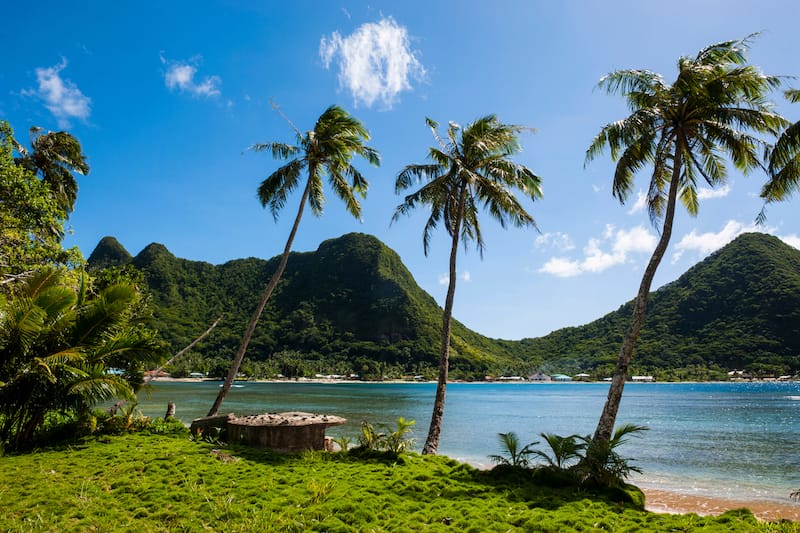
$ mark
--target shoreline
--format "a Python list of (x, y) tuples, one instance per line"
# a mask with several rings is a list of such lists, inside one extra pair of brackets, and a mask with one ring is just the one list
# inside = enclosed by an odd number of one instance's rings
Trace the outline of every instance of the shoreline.
[[(746, 496), (742, 498), (708, 495), (689, 494), (681, 486), (665, 487), (656, 483), (649, 485), (646, 479), (641, 479), (636, 485), (644, 492), (646, 499), (645, 508), (649, 511), (659, 513), (679, 514), (718, 515), (730, 510), (747, 508), (760, 520), (774, 521), (783, 519), (800, 523), (800, 502), (791, 501), (786, 493), (786, 499), (750, 499)], [(243, 385), (261, 383), (330, 384), (361, 384), (365, 385), (376, 384), (435, 384), (435, 381), (420, 381), (398, 380), (370, 381), (315, 378), (307, 378), (297, 380), (281, 379), (240, 381), (236, 383)], [(150, 381), (166, 383), (173, 382), (196, 383), (213, 382), (221, 384), (222, 380), (203, 378), (182, 378), (158, 377)], [(462, 382), (472, 384), (511, 384), (547, 385), (549, 382), (513, 382), (495, 381), (493, 382)], [(549, 384), (571, 383), (582, 384), (603, 382), (574, 382), (550, 382)], [(459, 459), (461, 461), (478, 466), (467, 460)]]
[[(371, 380), (348, 379), (307, 378), (285, 379), (258, 379), (236, 380), (235, 384), (258, 383), (303, 383), (328, 384), (436, 384), (437, 380), (411, 380), (403, 379)], [(605, 381), (535, 381), (521, 380), (463, 381), (448, 381), (448, 384), (526, 384), (534, 385), (569, 384), (583, 385), (590, 384), (610, 384)], [(715, 383), (745, 384), (760, 383), (800, 383), (798, 380), (781, 381), (773, 380), (758, 380), (744, 381), (732, 380), (730, 381), (697, 381), (627, 382), (625, 386), (632, 385), (696, 384)], [(153, 377), (146, 380), (145, 384), (155, 382), (173, 382), (192, 383), (215, 382), (223, 383), (225, 379), (207, 378), (193, 378)]]
[(747, 508), (759, 519), (763, 521), (776, 521), (784, 519), (800, 523), (800, 503), (795, 503), (788, 499), (784, 502), (777, 501), (755, 500), (750, 501), (685, 494), (661, 489), (654, 489), (638, 486), (644, 492), (646, 499), (645, 508), (649, 511), (658, 513), (679, 514), (695, 513), (699, 515), (718, 515), (734, 509)]

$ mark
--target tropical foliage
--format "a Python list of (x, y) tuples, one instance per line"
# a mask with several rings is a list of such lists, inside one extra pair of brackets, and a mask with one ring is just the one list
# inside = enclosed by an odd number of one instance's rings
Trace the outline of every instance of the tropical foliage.
[(279, 263), (264, 291), (251, 317), (224, 384), (209, 412), (209, 416), (215, 415), (238, 373), (243, 359), (261, 315), (286, 267), (294, 239), (307, 202), (314, 215), (319, 216), (323, 213), (324, 196), (323, 177), (327, 176), (329, 185), (336, 196), (344, 202), (349, 213), (360, 220), (361, 206), (357, 197), (366, 195), (368, 182), (352, 163), (353, 156), (360, 156), (376, 167), (380, 162), (378, 152), (364, 143), (369, 140), (368, 131), (360, 122), (341, 108), (334, 105), (325, 110), (315, 124), (314, 129), (303, 134), (295, 128), (297, 145), (274, 142), (253, 145), (252, 150), (271, 153), (274, 158), (291, 160), (264, 180), (258, 188), (258, 195), (263, 207), (268, 207), (276, 219), (291, 193), (301, 185), (301, 174), (305, 171), (307, 175), (296, 216)]
[[(503, 449), (503, 454), (488, 456), (492, 461), (501, 466), (507, 466), (530, 471), (539, 482), (561, 486), (569, 485), (605, 489), (623, 488), (626, 481), (633, 472), (641, 473), (640, 469), (629, 459), (620, 455), (619, 449), (630, 437), (647, 430), (647, 427), (633, 424), (625, 424), (616, 429), (611, 439), (575, 435), (561, 436), (550, 433), (540, 434), (549, 449), (537, 449), (538, 441), (522, 446), (515, 432), (497, 434)], [(532, 463), (531, 457), (542, 459), (544, 463)]]
[(31, 440), (47, 414), (54, 411), (77, 415), (88, 412), (99, 402), (117, 398), (130, 399), (141, 382), (143, 369), (158, 362), (163, 352), (153, 332), (139, 323), (140, 293), (133, 285), (122, 283), (106, 286), (95, 295), (90, 294), (86, 276), (81, 276), (77, 284), (62, 271), (51, 268), (43, 268), (17, 287), (13, 294), (0, 300), (0, 441), (6, 441), (13, 447), (23, 446)]
[(493, 463), (518, 468), (527, 468), (529, 465), (529, 457), (536, 452), (531, 448), (539, 443), (537, 442), (530, 443), (522, 446), (516, 433), (512, 431), (507, 433), (498, 433), (498, 438), (501, 448), (501, 454), (493, 454), (488, 456)]
[[(407, 420), (403, 417), (398, 417), (395, 430), (385, 426), (377, 428), (372, 424), (366, 421), (362, 421), (360, 434), (358, 437), (359, 448), (353, 450), (356, 454), (360, 451), (384, 451), (393, 454), (398, 454), (404, 452), (413, 445), (414, 439), (409, 437), (415, 422), (414, 420)], [(342, 446), (342, 451), (346, 451), (348, 446)], [(346, 444), (347, 441), (342, 441)]]
[(16, 163), (31, 172), (39, 176), (44, 184), (48, 189), (52, 198), (58, 206), (67, 215), (73, 211), (78, 191), (78, 184), (73, 173), (81, 175), (87, 175), (90, 169), (78, 140), (69, 133), (64, 131), (54, 132), (50, 131), (46, 132), (40, 127), (32, 127), (30, 131), (31, 141), (31, 148), (27, 149), (19, 143), (15, 143), (20, 156), (16, 158)]
[[(791, 196), (800, 186), (800, 121), (797, 121), (786, 128), (781, 134), (774, 146), (770, 151), (768, 159), (768, 166), (769, 180), (762, 189), (761, 196), (768, 203), (785, 199)], [(793, 89), (785, 91), (786, 98), (794, 103), (800, 102), (800, 90)]]
[(479, 219), (481, 206), (504, 227), (509, 223), (517, 227), (530, 226), (535, 227), (535, 222), (514, 195), (516, 189), (532, 200), (542, 197), (540, 178), (528, 168), (508, 159), (521, 150), (518, 138), (524, 128), (516, 125), (504, 124), (494, 115), (487, 115), (464, 127), (450, 122), (445, 139), (438, 134), (436, 121), (426, 119), (438, 146), (429, 148), (430, 163), (408, 165), (398, 175), (395, 188), (398, 194), (419, 183), (423, 185), (415, 192), (408, 194), (396, 210), (393, 221), (422, 206), (431, 210), (423, 231), (423, 248), (427, 256), (433, 231), (441, 222), (451, 239), (448, 288), (443, 311), (438, 381), (431, 422), (423, 453), (436, 454), (444, 412), (451, 343), (452, 313), (457, 276), (456, 263), (459, 240), (466, 246), (474, 241), (482, 257), (485, 245)]
[(653, 223), (663, 222), (660, 239), (645, 270), (632, 312), (630, 324), (620, 349), (607, 401), (598, 423), (596, 437), (610, 439), (636, 342), (644, 322), (651, 282), (669, 243), (677, 199), (681, 201), (692, 216), (699, 210), (697, 183), (704, 182), (711, 187), (723, 184), (727, 177), (726, 157), (738, 169), (744, 172), (760, 168), (762, 153), (767, 143), (760, 135), (776, 135), (787, 121), (773, 112), (767, 98), (769, 92), (781, 85), (778, 78), (765, 75), (747, 63), (746, 54), (752, 36), (743, 40), (722, 42), (703, 48), (694, 58), (682, 57), (678, 60), (678, 76), (670, 85), (658, 74), (645, 70), (622, 70), (613, 72), (600, 80), (599, 87), (610, 93), (618, 93), (626, 98), (632, 115), (603, 127), (587, 150), (587, 163), (607, 149), (616, 163), (612, 189), (614, 197), (624, 203), (634, 190), (634, 176), (646, 167), (652, 167), (647, 198), (647, 208)]
[(78, 249), (64, 250), (61, 245), (66, 217), (66, 213), (55, 197), (49, 182), (41, 179), (31, 170), (14, 157), (14, 151), (19, 145), (13, 135), (13, 131), (7, 122), (0, 120), (0, 289), (6, 293), (12, 283), (28, 275), (39, 265), (80, 263), (81, 257)]

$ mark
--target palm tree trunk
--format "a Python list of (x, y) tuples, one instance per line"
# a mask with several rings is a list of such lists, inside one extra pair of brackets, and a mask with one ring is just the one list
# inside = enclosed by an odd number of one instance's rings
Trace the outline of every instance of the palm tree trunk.
[(456, 262), (460, 230), (466, 193), (466, 188), (463, 188), (459, 200), (459, 210), (452, 236), (452, 240), (449, 265), (449, 280), (443, 315), (443, 321), (438, 380), (430, 426), (422, 454), (436, 455), (438, 448), (442, 426), (449, 367), (449, 359), (452, 313), (456, 283)]
[(657, 269), (665, 253), (671, 237), (678, 187), (682, 165), (681, 152), (678, 144), (673, 169), (673, 174), (669, 185), (668, 198), (661, 236), (645, 270), (634, 304), (634, 308), (629, 327), (621, 347), (607, 398), (594, 435), (594, 439), (610, 441), (623, 392), (624, 386), (628, 376), (628, 369), (633, 356), (633, 351), (645, 319), (646, 310), (651, 284)]
[(219, 393), (207, 416), (215, 416), (232, 385), (239, 370), (246, 351), (263, 310), (285, 269), (291, 249), (304, 209), (309, 193), (312, 179), (310, 173), (308, 181), (304, 190), (295, 220), (286, 244), (278, 267), (267, 285), (255, 310), (249, 322), (241, 345), (234, 358), (231, 368)]

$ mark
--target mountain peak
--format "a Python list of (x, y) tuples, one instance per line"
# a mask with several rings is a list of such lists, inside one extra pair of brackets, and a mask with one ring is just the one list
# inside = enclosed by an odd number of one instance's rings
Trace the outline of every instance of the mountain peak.
[(131, 262), (132, 258), (131, 254), (123, 247), (115, 237), (111, 236), (105, 236), (99, 242), (87, 260), (87, 265), (93, 269), (100, 269), (115, 266), (122, 266)]

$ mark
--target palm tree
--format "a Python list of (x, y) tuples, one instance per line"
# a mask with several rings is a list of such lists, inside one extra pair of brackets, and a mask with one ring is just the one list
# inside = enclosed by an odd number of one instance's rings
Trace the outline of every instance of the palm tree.
[[(774, 147), (770, 152), (768, 162), (768, 172), (770, 179), (762, 189), (761, 196), (768, 203), (785, 199), (800, 189), (800, 121), (788, 126), (779, 138)], [(793, 89), (785, 92), (787, 99), (795, 103), (800, 102), (800, 90)]]
[(636, 341), (643, 324), (651, 282), (668, 246), (678, 196), (692, 217), (698, 212), (697, 182), (701, 179), (712, 187), (724, 183), (727, 176), (726, 155), (743, 173), (760, 166), (758, 154), (767, 144), (755, 134), (775, 134), (785, 123), (785, 119), (772, 112), (766, 98), (768, 92), (779, 85), (778, 78), (764, 75), (756, 68), (747, 64), (745, 55), (752, 35), (744, 40), (723, 42), (706, 47), (693, 58), (681, 57), (678, 61), (678, 76), (670, 86), (659, 74), (644, 70), (617, 70), (600, 80), (599, 86), (609, 93), (619, 93), (625, 97), (632, 112), (630, 116), (604, 126), (587, 150), (586, 161), (592, 161), (607, 146), (616, 165), (613, 181), (613, 195), (623, 204), (632, 192), (634, 175), (648, 165), (653, 165), (646, 205), (653, 225), (663, 220), (660, 239), (645, 270), (635, 301), (631, 321), (620, 350), (607, 400), (596, 429), (595, 438), (610, 439)]
[(235, 356), (227, 377), (208, 415), (216, 415), (237, 374), (258, 321), (286, 266), (293, 241), (307, 202), (314, 215), (320, 216), (323, 211), (324, 198), (322, 177), (327, 175), (329, 184), (336, 196), (343, 200), (348, 211), (360, 220), (361, 206), (356, 196), (365, 197), (369, 183), (351, 163), (354, 155), (361, 156), (374, 166), (379, 166), (380, 160), (378, 152), (363, 143), (369, 140), (369, 133), (361, 123), (341, 108), (334, 105), (325, 110), (316, 123), (313, 130), (302, 134), (295, 128), (297, 146), (274, 142), (254, 145), (251, 149), (257, 152), (270, 152), (274, 158), (291, 160), (274, 172), (261, 183), (258, 189), (258, 196), (263, 207), (269, 207), (275, 220), (286, 202), (288, 195), (298, 187), (302, 171), (307, 170), (307, 177), (296, 216), (277, 269), (271, 277), (249, 322), (240, 347)]
[(71, 213), (77, 198), (78, 186), (73, 173), (84, 175), (88, 174), (90, 169), (87, 163), (79, 141), (68, 132), (55, 132), (49, 131), (44, 134), (42, 128), (34, 126), (30, 129), (31, 141), (31, 150), (27, 150), (22, 145), (17, 143), (16, 148), (20, 155), (17, 159), (17, 163), (34, 173), (39, 175), (50, 190), (53, 197), (66, 214)]
[(540, 178), (527, 168), (510, 160), (510, 156), (520, 151), (518, 136), (526, 128), (501, 123), (494, 114), (478, 119), (465, 128), (450, 122), (446, 141), (437, 132), (438, 124), (430, 119), (425, 119), (439, 147), (430, 147), (428, 156), (432, 163), (405, 166), (396, 179), (396, 193), (408, 189), (416, 182), (426, 182), (419, 190), (405, 197), (404, 202), (398, 206), (393, 217), (393, 221), (421, 205), (429, 205), (431, 212), (423, 232), (424, 251), (427, 256), (432, 232), (442, 221), (451, 239), (449, 270), (449, 281), (443, 316), (438, 382), (431, 423), (423, 450), (423, 454), (436, 454), (438, 447), (444, 409), (449, 360), (451, 320), (456, 282), (456, 261), (459, 239), (466, 245), (474, 239), (482, 258), (484, 245), (478, 217), (480, 204), (504, 227), (508, 221), (518, 227), (535, 226), (535, 222), (515, 197), (512, 189), (518, 189), (533, 200), (541, 197)]
[[(88, 295), (84, 279), (76, 286), (70, 285), (67, 274), (60, 270), (46, 267), (22, 282), (13, 295), (0, 299), (0, 422), (0, 442), (7, 441), (15, 447), (26, 444), (41, 425), (47, 413), (58, 410), (77, 414), (88, 411), (99, 402), (115, 398), (132, 399), (134, 391), (140, 384), (144, 368), (160, 361), (163, 349), (154, 332), (138, 325), (141, 295), (132, 283), (122, 282), (105, 287), (96, 296)], [(122, 370), (122, 375), (107, 373), (110, 368)]]

